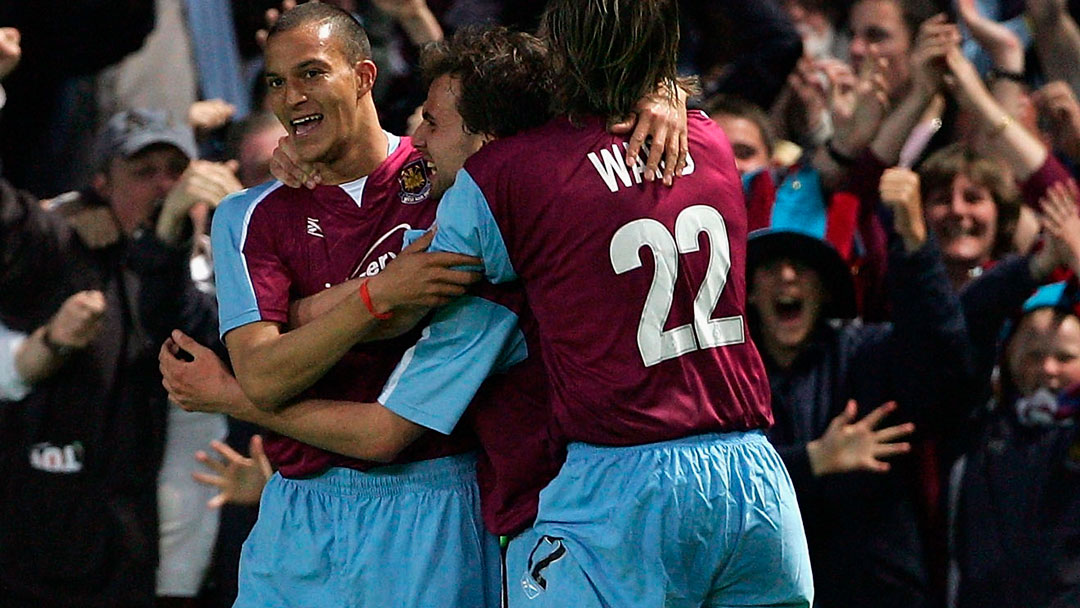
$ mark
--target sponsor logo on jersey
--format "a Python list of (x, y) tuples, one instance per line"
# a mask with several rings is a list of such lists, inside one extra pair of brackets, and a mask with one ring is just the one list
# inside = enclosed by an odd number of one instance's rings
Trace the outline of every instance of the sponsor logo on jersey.
[(320, 225), (320, 219), (308, 217), (306, 220), (307, 234), (313, 236), (320, 238), (325, 238)]
[(428, 198), (432, 186), (425, 161), (420, 158), (407, 164), (401, 171), (398, 178), (401, 190), (399, 194), (401, 202), (405, 204), (416, 204), (422, 202)]
[(70, 474), (82, 471), (84, 458), (84, 449), (81, 442), (76, 441), (68, 445), (58, 446), (48, 442), (40, 443), (31, 446), (29, 457), (32, 468), (52, 473)]
[[(376, 240), (362, 257), (360, 261), (349, 275), (349, 279), (361, 277), (370, 277), (382, 271), (386, 266), (388, 262), (396, 257), (396, 253), (400, 251), (402, 241), (392, 238), (396, 236), (403, 240), (406, 232), (412, 228), (405, 222), (394, 227)], [(389, 240), (391, 249), (377, 256), (373, 256), (374, 251)], [(394, 243), (397, 243), (397, 247), (393, 247)]]

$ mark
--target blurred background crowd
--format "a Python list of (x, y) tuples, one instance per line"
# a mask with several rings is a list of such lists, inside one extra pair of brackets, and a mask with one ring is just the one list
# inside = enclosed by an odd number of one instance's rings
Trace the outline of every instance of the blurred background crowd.
[[(794, 480), (807, 532), (819, 607), (1080, 607), (1080, 359), (1080, 194), (1074, 180), (1080, 158), (1080, 3), (1059, 0), (684, 0), (680, 69), (701, 78), (701, 93), (688, 102), (718, 122), (732, 143), (743, 184), (750, 225), (747, 298), (752, 335), (767, 364), (776, 423), (769, 431)], [(270, 154), (286, 131), (264, 107), (260, 39), (283, 6), (275, 0), (71, 0), (60, 3), (0, 3), (0, 520), (0, 596), (8, 606), (226, 606), (235, 594), (235, 567), (268, 469), (252, 427), (166, 404), (156, 357), (167, 332), (178, 327), (204, 344), (217, 343), (208, 216), (225, 195), (269, 179)], [(532, 32), (545, 3), (540, 0), (336, 0), (367, 27), (379, 72), (374, 95), (384, 129), (407, 135), (426, 93), (415, 70), (420, 47), (468, 25), (497, 23)], [(116, 554), (140, 556), (117, 565)]]

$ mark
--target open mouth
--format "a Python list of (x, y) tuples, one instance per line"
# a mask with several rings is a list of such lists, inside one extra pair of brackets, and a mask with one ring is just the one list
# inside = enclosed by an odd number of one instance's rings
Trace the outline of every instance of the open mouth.
[(775, 300), (774, 305), (774, 309), (779, 320), (786, 322), (790, 322), (799, 319), (803, 311), (804, 306), (803, 299), (785, 296)]
[(323, 119), (323, 114), (312, 114), (290, 121), (295, 136), (302, 136), (312, 131), (320, 124)]
[(427, 158), (423, 158), (425, 166), (429, 176), (434, 176), (437, 172), (437, 168), (433, 161)]

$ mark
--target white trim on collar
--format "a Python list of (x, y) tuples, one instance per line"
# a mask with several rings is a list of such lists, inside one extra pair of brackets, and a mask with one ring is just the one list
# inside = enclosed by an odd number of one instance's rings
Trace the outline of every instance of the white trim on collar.
[[(364, 176), (352, 181), (343, 183), (339, 185), (354, 201), (358, 207), (362, 206), (362, 198), (368, 175)], [(398, 149), (401, 144), (401, 137), (384, 131), (387, 138), (387, 157), (391, 155)]]

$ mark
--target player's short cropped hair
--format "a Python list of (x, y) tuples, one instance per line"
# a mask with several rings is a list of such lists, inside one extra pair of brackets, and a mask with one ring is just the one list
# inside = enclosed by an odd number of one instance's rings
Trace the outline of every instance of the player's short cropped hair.
[(552, 0), (542, 16), (540, 33), (548, 41), (557, 86), (554, 108), (559, 114), (604, 116), (610, 120), (624, 118), (630, 114), (636, 102), (664, 85), (673, 93), (678, 80), (676, 62), (679, 43), (679, 23), (677, 0)]
[(776, 140), (770, 119), (760, 107), (742, 98), (723, 94), (716, 94), (703, 102), (702, 109), (712, 118), (719, 116), (731, 116), (745, 119), (753, 123), (758, 129), (765, 145), (767, 154), (771, 156), (775, 148)]
[(1013, 250), (1013, 236), (1020, 214), (1020, 194), (1010, 174), (1002, 170), (1001, 165), (995, 160), (977, 153), (961, 143), (955, 143), (939, 150), (926, 159), (918, 168), (922, 199), (925, 205), (934, 193), (944, 190), (951, 190), (956, 175), (964, 175), (975, 184), (988, 189), (997, 209), (997, 231), (995, 235), (992, 255), (996, 260)]
[(457, 108), (468, 133), (505, 137), (543, 124), (551, 118), (551, 91), (553, 87), (546, 44), (535, 36), (501, 27), (472, 26), (461, 29), (452, 38), (427, 45), (422, 52), (420, 62), (421, 71), (426, 85), (445, 74), (458, 78), (461, 84), (461, 93)]
[(327, 23), (331, 25), (334, 38), (340, 41), (346, 59), (352, 64), (371, 58), (371, 46), (365, 29), (349, 12), (322, 2), (307, 2), (285, 12), (269, 30), (267, 38), (268, 42), (276, 35), (307, 25)]

